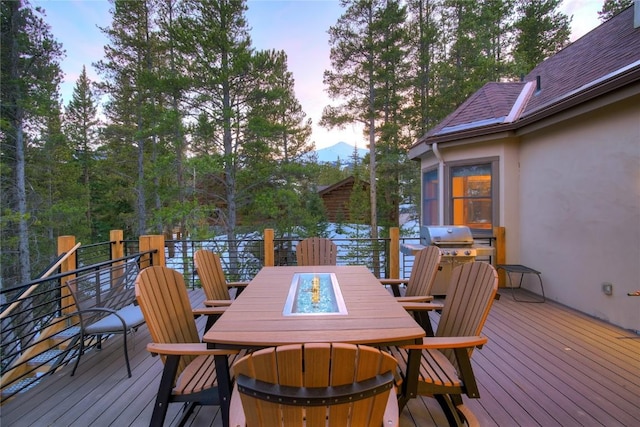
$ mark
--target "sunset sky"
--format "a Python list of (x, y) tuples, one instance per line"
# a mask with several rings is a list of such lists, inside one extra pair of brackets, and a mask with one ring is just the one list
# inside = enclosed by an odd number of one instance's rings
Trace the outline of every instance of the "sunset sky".
[[(343, 130), (337, 129), (329, 130), (318, 126), (324, 106), (331, 103), (324, 89), (322, 79), (323, 71), (330, 68), (328, 38), (327, 29), (336, 23), (343, 11), (337, 0), (248, 0), (247, 20), (250, 28), (254, 48), (283, 50), (287, 53), (289, 69), (294, 75), (296, 94), (304, 110), (314, 123), (312, 139), (318, 149), (343, 141), (365, 149), (366, 142), (358, 128), (351, 126)], [(66, 56), (61, 65), (65, 76), (61, 91), (64, 104), (68, 103), (77, 79), (84, 64), (90, 79), (96, 81), (100, 79), (91, 65), (103, 58), (103, 47), (106, 43), (106, 39), (98, 27), (107, 27), (111, 24), (110, 3), (105, 0), (31, 0), (32, 5), (42, 7), (46, 12), (45, 20), (51, 27), (51, 31), (66, 51)], [(603, 0), (564, 0), (562, 4), (562, 11), (573, 17), (572, 24), (572, 41), (599, 25), (597, 11), (601, 9)]]

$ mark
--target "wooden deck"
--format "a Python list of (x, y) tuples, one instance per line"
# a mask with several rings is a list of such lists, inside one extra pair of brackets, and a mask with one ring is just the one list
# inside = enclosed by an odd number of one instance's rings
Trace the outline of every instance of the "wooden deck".
[[(484, 426), (640, 426), (640, 340), (637, 335), (591, 318), (549, 301), (542, 304), (531, 304), (512, 301), (510, 292), (502, 291), (502, 298), (495, 303), (484, 330), (490, 341), (484, 348), (475, 352), (472, 360), (481, 391), (481, 399), (466, 401)], [(101, 351), (93, 351), (84, 356), (75, 377), (69, 377), (70, 366), (47, 378), (30, 390), (17, 396), (0, 408), (0, 423), (3, 427), (16, 426), (146, 426), (149, 422), (162, 367), (162, 362), (146, 353), (145, 346), (150, 337), (144, 326), (135, 335), (135, 344), (130, 347), (133, 377), (128, 379), (118, 338), (109, 340)], [(446, 425), (443, 414), (432, 398), (413, 399), (401, 415), (401, 426)], [(199, 409), (188, 426), (223, 426), (218, 406)], [(168, 410), (173, 426), (181, 408), (180, 404), (172, 404)], [(194, 306), (203, 300), (202, 292), (194, 291), (191, 295)]]

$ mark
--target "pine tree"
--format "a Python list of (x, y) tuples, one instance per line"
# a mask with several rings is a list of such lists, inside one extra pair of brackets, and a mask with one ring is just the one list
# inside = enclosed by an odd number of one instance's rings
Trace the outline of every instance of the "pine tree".
[(411, 122), (411, 135), (414, 140), (424, 135), (429, 129), (437, 124), (437, 115), (434, 104), (435, 87), (434, 66), (437, 60), (438, 42), (440, 35), (440, 31), (437, 19), (440, 1), (435, 0), (413, 0), (408, 2), (410, 47), (409, 58), (413, 65), (412, 74), (412, 101), (408, 118)]
[(600, 11), (598, 11), (598, 17), (603, 23), (618, 13), (624, 10), (629, 7), (633, 4), (633, 0), (605, 0)]
[[(29, 145), (38, 135), (46, 130), (46, 119), (57, 112), (58, 87), (62, 77), (59, 62), (63, 54), (60, 44), (53, 39), (49, 28), (40, 15), (43, 11), (38, 8), (33, 9), (21, 1), (0, 2), (1, 35), (0, 80), (1, 99), (0, 120), (0, 150), (2, 170), (2, 230), (2, 286), (11, 286), (31, 280), (31, 253), (29, 245), (31, 234), (29, 227), (31, 213), (28, 202), (28, 185), (27, 166)], [(45, 265), (51, 260), (44, 260)]]
[(375, 34), (374, 21), (384, 4), (383, 0), (342, 0), (341, 5), (346, 8), (345, 12), (329, 30), (331, 50), (330, 56), (332, 69), (324, 72), (324, 81), (331, 99), (345, 99), (341, 105), (325, 107), (321, 123), (328, 127), (342, 127), (349, 123), (362, 123), (368, 135), (370, 157), (370, 215), (371, 237), (375, 239), (378, 234), (377, 224), (376, 147), (376, 120), (379, 114), (379, 105), (376, 101), (378, 96), (377, 92), (380, 88), (376, 76), (381, 61), (379, 45), (385, 34)]
[[(99, 85), (102, 91), (110, 97), (104, 109), (109, 120), (110, 134), (117, 138), (107, 141), (110, 155), (117, 155), (120, 144), (134, 144), (137, 149), (136, 157), (130, 158), (119, 158), (121, 172), (128, 175), (135, 184), (136, 231), (140, 234), (147, 233), (147, 203), (148, 193), (147, 172), (153, 162), (150, 156), (157, 156), (156, 151), (157, 130), (156, 125), (156, 90), (154, 73), (157, 67), (156, 52), (157, 42), (154, 35), (153, 12), (154, 0), (129, 1), (125, 0), (116, 0), (114, 4), (112, 26), (102, 30), (108, 35), (110, 45), (105, 46), (105, 60), (97, 63), (96, 67), (104, 79)], [(157, 192), (157, 183), (152, 183), (153, 190)], [(152, 181), (156, 177), (151, 173)]]
[(159, 0), (158, 11), (158, 18), (159, 32), (158, 37), (159, 49), (167, 59), (159, 64), (158, 79), (159, 91), (164, 94), (167, 100), (167, 106), (159, 112), (161, 117), (159, 120), (168, 140), (168, 144), (172, 149), (173, 156), (169, 157), (169, 167), (164, 168), (169, 171), (175, 171), (175, 186), (167, 191), (165, 197), (172, 202), (165, 203), (170, 214), (161, 216), (166, 228), (172, 228), (177, 222), (181, 235), (186, 235), (186, 219), (193, 210), (193, 200), (188, 200), (188, 186), (185, 177), (185, 159), (188, 146), (184, 119), (188, 112), (185, 104), (188, 85), (188, 76), (184, 76), (181, 72), (184, 60), (182, 53), (176, 48), (175, 35), (175, 22), (178, 17), (178, 10), (179, 0)]
[(478, 89), (487, 82), (497, 82), (514, 76), (512, 61), (510, 57), (510, 48), (513, 38), (511, 24), (515, 0), (487, 0), (482, 2), (480, 14), (477, 21), (478, 28), (477, 32), (480, 50), (479, 69), (477, 73)]
[(238, 210), (238, 188), (237, 175), (241, 165), (239, 161), (240, 149), (245, 141), (241, 130), (245, 128), (247, 117), (247, 99), (250, 93), (253, 76), (251, 72), (252, 59), (248, 26), (245, 19), (246, 4), (244, 0), (186, 0), (181, 5), (180, 18), (176, 21), (175, 46), (185, 57), (184, 72), (189, 76), (190, 96), (190, 109), (197, 119), (193, 151), (208, 155), (210, 163), (221, 166), (220, 171), (211, 177), (219, 182), (224, 194), (220, 209), (222, 222), (230, 244), (232, 269), (236, 262), (237, 244), (235, 232)]
[(75, 144), (71, 143), (62, 130), (62, 120), (61, 107), (59, 104), (45, 120), (46, 126), (38, 139), (34, 140), (29, 154), (27, 170), (31, 180), (34, 193), (33, 212), (40, 219), (32, 225), (33, 231), (38, 235), (46, 235), (48, 244), (47, 248), (50, 253), (56, 253), (57, 237), (61, 235), (74, 235), (78, 241), (83, 242), (91, 241), (90, 220), (87, 215), (88, 191), (84, 182), (84, 166)]
[(558, 10), (561, 0), (518, 0), (517, 7), (520, 18), (515, 22), (516, 38), (514, 52), (515, 65), (517, 74), (526, 74), (538, 64), (564, 47), (569, 41), (571, 19)]
[(377, 208), (380, 225), (384, 227), (399, 227), (399, 209), (403, 196), (403, 178), (405, 166), (409, 164), (406, 153), (413, 141), (408, 130), (407, 107), (406, 100), (410, 92), (410, 64), (407, 60), (409, 38), (405, 26), (407, 17), (405, 8), (395, 1), (387, 1), (374, 25), (376, 34), (386, 34), (381, 38), (379, 47), (381, 52), (378, 77), (381, 88), (378, 92), (381, 109), (378, 130), (379, 139), (377, 145), (378, 172), (377, 177), (379, 194)]
[[(315, 213), (307, 211), (303, 201), (303, 192), (309, 189), (309, 169), (306, 165), (305, 157), (314, 148), (309, 140), (311, 132), (311, 121), (307, 118), (295, 96), (293, 76), (287, 69), (287, 57), (283, 51), (260, 51), (253, 55), (253, 71), (255, 79), (248, 103), (247, 127), (240, 157), (245, 164), (239, 174), (239, 191), (246, 196), (240, 198), (249, 201), (241, 207), (247, 215), (259, 221), (259, 216), (269, 212), (267, 216), (261, 217), (262, 222), (273, 227), (286, 237), (290, 236), (295, 225), (309, 222), (307, 217), (312, 216), (317, 221)], [(256, 192), (260, 192), (260, 197), (252, 197)]]
[(90, 81), (86, 72), (84, 65), (82, 71), (76, 83), (71, 99), (66, 107), (64, 119), (64, 133), (69, 142), (74, 149), (76, 158), (80, 165), (82, 173), (81, 182), (83, 189), (78, 195), (85, 205), (86, 220), (90, 225), (92, 221), (92, 207), (91, 203), (92, 195), (91, 191), (94, 159), (95, 159), (95, 150), (98, 144), (97, 138), (99, 122), (97, 115), (97, 99), (93, 92)]
[[(407, 53), (407, 35), (405, 27), (406, 11), (396, 0), (355, 0), (340, 2), (347, 9), (329, 32), (330, 37), (332, 70), (325, 71), (324, 82), (331, 98), (343, 100), (341, 105), (324, 107), (322, 123), (326, 126), (343, 126), (348, 123), (362, 123), (368, 136), (370, 199), (370, 233), (372, 239), (378, 240), (378, 216), (383, 217), (383, 225), (393, 223), (397, 213), (398, 176), (395, 172), (398, 167), (396, 154), (401, 144), (400, 135), (407, 135), (404, 99), (409, 93), (405, 84), (409, 79), (406, 57)], [(378, 207), (378, 179), (385, 179), (385, 197), (390, 196), (393, 200), (388, 199)], [(389, 156), (383, 159), (385, 163), (380, 174), (378, 170), (378, 155)], [(388, 179), (390, 170), (395, 171)], [(374, 266), (378, 265), (374, 255)]]
[(445, 0), (443, 6), (441, 17), (442, 38), (443, 46), (442, 58), (437, 65), (438, 81), (437, 91), (439, 102), (438, 106), (441, 110), (440, 119), (455, 109), (486, 82), (486, 78), (480, 77), (486, 67), (483, 63), (481, 40), (479, 33), (481, 28), (478, 18), (482, 13), (482, 3), (463, 0)]

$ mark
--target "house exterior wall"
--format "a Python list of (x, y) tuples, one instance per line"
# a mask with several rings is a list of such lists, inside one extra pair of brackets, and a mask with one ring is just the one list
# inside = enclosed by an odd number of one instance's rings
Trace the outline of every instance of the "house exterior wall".
[(328, 222), (346, 222), (350, 221), (350, 213), (349, 209), (350, 199), (353, 188), (353, 183), (351, 182), (322, 195), (321, 197), (325, 207)]
[[(321, 199), (325, 208), (326, 217), (329, 222), (340, 223), (348, 222), (355, 223), (361, 222), (368, 224), (371, 220), (365, 215), (364, 221), (358, 221), (354, 218), (350, 209), (351, 199), (355, 184), (352, 176), (339, 183), (331, 187), (320, 192)], [(368, 194), (369, 192), (368, 183), (364, 181), (360, 181), (361, 187), (358, 189)]]
[[(508, 247), (508, 262), (519, 262), (541, 271), (547, 296), (578, 310), (631, 330), (640, 330), (640, 298), (627, 296), (628, 292), (640, 289), (640, 96), (636, 95), (622, 102), (575, 117), (560, 121), (556, 124), (522, 136), (520, 147), (520, 245), (518, 258), (513, 256), (513, 248)], [(602, 291), (603, 282), (613, 283), (613, 295), (607, 296)], [(508, 245), (512, 245), (507, 228)]]
[[(499, 224), (506, 229), (506, 263), (523, 264), (541, 271), (547, 297), (588, 314), (628, 329), (640, 331), (640, 297), (630, 297), (626, 294), (640, 289), (640, 94), (619, 102), (586, 109), (582, 112), (549, 119), (545, 124), (538, 124), (517, 136), (499, 136), (484, 140), (468, 140), (439, 145), (439, 151), (445, 163), (499, 156)], [(437, 166), (438, 161), (431, 150), (426, 150), (420, 155), (422, 172)], [(534, 276), (525, 276), (523, 285), (537, 291), (539, 286)], [(604, 282), (613, 283), (613, 295), (606, 295), (601, 291)]]

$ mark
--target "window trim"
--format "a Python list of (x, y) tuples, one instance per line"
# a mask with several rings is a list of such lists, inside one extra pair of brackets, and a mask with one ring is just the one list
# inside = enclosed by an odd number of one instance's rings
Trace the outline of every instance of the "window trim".
[[(491, 212), (492, 218), (492, 228), (499, 226), (499, 163), (500, 157), (496, 156), (487, 157), (445, 162), (443, 174), (444, 194), (443, 199), (445, 224), (451, 224), (453, 220), (452, 176), (451, 170), (456, 167), (489, 164), (491, 168), (491, 194), (492, 208)], [(489, 235), (493, 235), (493, 229), (477, 229), (471, 228), (472, 234), (482, 236)]]
[(426, 224), (425, 211), (425, 202), (426, 200), (424, 192), (425, 188), (425, 177), (430, 173), (435, 172), (438, 182), (441, 178), (439, 175), (439, 169), (437, 165), (436, 166), (426, 169), (422, 171), (421, 184), (421, 220), (420, 222), (422, 226), (429, 225), (440, 225), (440, 205), (443, 203), (440, 199), (440, 191), (438, 188), (436, 191), (436, 195), (435, 199), (438, 212), (436, 213), (435, 224)]

